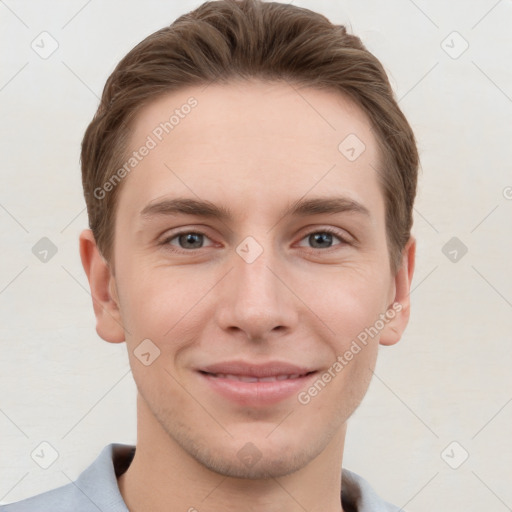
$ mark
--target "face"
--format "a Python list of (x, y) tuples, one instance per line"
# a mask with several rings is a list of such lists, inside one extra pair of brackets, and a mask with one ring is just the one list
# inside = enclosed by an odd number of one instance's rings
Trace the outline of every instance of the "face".
[[(115, 227), (114, 260), (115, 275), (109, 277), (110, 292), (118, 308), (98, 315), (98, 333), (109, 341), (126, 341), (133, 373), (139, 392), (139, 428), (160, 428), (175, 447), (205, 466), (225, 475), (245, 477), (282, 476), (307, 465), (343, 435), (345, 423), (365, 395), (375, 362), (378, 345), (397, 342), (406, 322), (406, 270), (391, 274), (385, 226), (385, 204), (378, 180), (379, 156), (371, 127), (362, 111), (338, 93), (308, 89), (298, 91), (286, 84), (253, 82), (190, 88), (166, 96), (145, 107), (137, 117), (130, 145), (139, 160), (122, 182)], [(164, 124), (178, 108), (171, 128)]]

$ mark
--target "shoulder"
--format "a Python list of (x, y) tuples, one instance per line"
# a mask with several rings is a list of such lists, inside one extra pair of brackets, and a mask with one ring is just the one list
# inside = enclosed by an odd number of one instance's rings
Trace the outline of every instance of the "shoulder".
[(355, 473), (343, 468), (342, 475), (342, 501), (345, 507), (346, 503), (348, 509), (358, 512), (395, 512), (402, 509), (382, 499), (364, 478)]
[(0, 506), (0, 512), (97, 512), (101, 510), (115, 512), (128, 512), (118, 488), (116, 476), (126, 469), (130, 463), (136, 448), (130, 445), (110, 444), (105, 447), (93, 463), (81, 473), (76, 481), (15, 503)]
[(66, 512), (70, 511), (85, 512), (96, 508), (81, 492), (81, 491), (71, 483), (66, 485), (23, 500), (15, 503), (0, 506), (0, 512)]

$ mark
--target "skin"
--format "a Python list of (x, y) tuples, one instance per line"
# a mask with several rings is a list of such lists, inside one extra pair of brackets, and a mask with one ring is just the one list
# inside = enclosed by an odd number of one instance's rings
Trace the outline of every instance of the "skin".
[[(133, 376), (138, 388), (138, 434), (136, 455), (128, 471), (118, 479), (120, 490), (131, 511), (187, 510), (318, 511), (340, 511), (341, 471), (346, 422), (366, 394), (379, 346), (398, 342), (409, 320), (409, 294), (414, 265), (415, 242), (412, 236), (403, 252), (402, 264), (396, 275), (391, 272), (385, 225), (385, 205), (375, 169), (379, 169), (377, 146), (367, 118), (360, 109), (338, 93), (305, 88), (299, 91), (287, 84), (255, 81), (187, 88), (160, 98), (141, 109), (134, 125), (131, 147), (138, 149), (157, 126), (193, 95), (199, 104), (124, 178), (117, 208), (113, 260), (107, 265), (97, 247), (90, 229), (80, 235), (81, 259), (90, 284), (99, 334), (105, 341), (127, 344)], [(315, 368), (322, 374), (343, 354), (361, 331), (372, 325), (396, 301), (402, 308), (307, 406), (298, 402), (296, 394), (270, 406), (252, 407), (230, 401), (212, 390), (196, 372), (197, 366), (235, 359), (254, 362), (277, 360)], [(149, 204), (177, 196), (211, 201), (232, 209), (233, 218), (223, 221), (186, 214), (141, 217), (141, 211)], [(364, 205), (369, 214), (351, 212), (290, 217), (283, 216), (284, 209), (300, 198), (343, 196)], [(367, 148), (355, 161), (350, 161), (337, 149), (341, 141), (354, 132)], [(159, 357), (146, 367), (133, 353), (143, 339), (150, 339), (160, 350)], [(247, 236), (253, 237), (264, 251), (249, 264), (235, 250)], [(237, 454), (248, 442), (255, 446), (261, 458), (250, 467)], [(317, 245), (311, 235), (325, 228), (336, 229), (336, 234)], [(204, 233), (197, 245), (175, 235), (179, 231)]]

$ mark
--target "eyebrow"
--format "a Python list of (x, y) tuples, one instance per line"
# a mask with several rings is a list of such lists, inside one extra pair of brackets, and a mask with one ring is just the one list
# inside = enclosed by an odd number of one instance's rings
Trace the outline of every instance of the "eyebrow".
[[(169, 198), (158, 202), (150, 203), (144, 207), (140, 214), (144, 218), (149, 218), (155, 216), (184, 214), (207, 218), (216, 219), (223, 221), (227, 221), (233, 218), (232, 212), (229, 208), (217, 205), (206, 200), (201, 200), (190, 198)], [(365, 206), (358, 202), (349, 198), (340, 196), (334, 197), (321, 197), (306, 199), (300, 199), (292, 203), (283, 213), (282, 218), (289, 216), (311, 216), (321, 214), (332, 214), (350, 212), (362, 214), (369, 217), (371, 213)]]

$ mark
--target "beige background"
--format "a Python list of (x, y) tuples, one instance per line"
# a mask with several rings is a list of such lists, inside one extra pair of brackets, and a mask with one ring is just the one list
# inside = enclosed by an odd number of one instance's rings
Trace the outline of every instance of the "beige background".
[[(454, 1), (296, 0), (292, 3), (318, 10), (337, 23), (348, 23), (385, 65), (403, 109), (418, 136), (423, 168), (415, 214), (414, 233), (419, 240), (417, 267), (411, 298), (413, 309), (410, 325), (401, 343), (381, 349), (376, 375), (365, 400), (350, 422), (344, 466), (364, 476), (386, 500), (413, 512), (511, 510), (512, 504), (512, 276), (510, 259), (512, 226), (512, 2), (491, 0)], [(0, 2), (0, 44), (2, 59), (0, 79), (1, 143), (0, 233), (2, 244), (0, 272), (0, 503), (7, 503), (67, 483), (91, 462), (107, 442), (135, 442), (135, 390), (124, 347), (107, 344), (96, 335), (90, 295), (78, 254), (78, 233), (87, 225), (78, 162), (81, 137), (96, 108), (104, 82), (119, 59), (141, 39), (201, 3), (197, 1), (41, 1), (6, 0)], [(58, 452), (58, 459), (47, 469), (40, 468), (29, 455), (45, 440)], [(44, 264), (31, 251), (42, 237), (49, 237), (58, 252)], [(46, 60), (31, 48), (46, 37), (44, 48), (49, 52), (52, 42), (42, 31), (47, 31), (59, 46)], [(442, 247), (455, 236), (457, 246)], [(468, 248), (462, 257), (461, 242)]]

